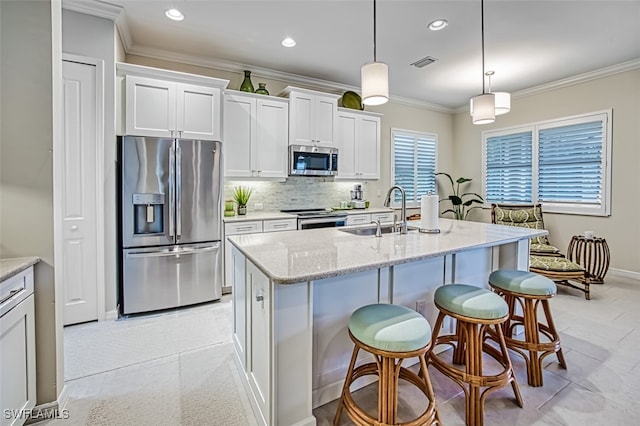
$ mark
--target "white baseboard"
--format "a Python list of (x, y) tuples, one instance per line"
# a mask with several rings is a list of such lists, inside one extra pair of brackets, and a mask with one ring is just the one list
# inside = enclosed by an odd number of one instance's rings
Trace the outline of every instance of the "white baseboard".
[(63, 388), (57, 400), (35, 406), (31, 411), (31, 417), (24, 423), (29, 426), (42, 424), (58, 419), (64, 420), (69, 419), (69, 412), (65, 408), (69, 398), (66, 385)]
[(628, 278), (640, 281), (640, 272), (631, 271), (613, 268), (612, 268), (608, 270), (609, 274), (625, 278)]
[(117, 310), (110, 310), (112, 311), (107, 311), (105, 314), (105, 320), (114, 320), (118, 319), (118, 314)]

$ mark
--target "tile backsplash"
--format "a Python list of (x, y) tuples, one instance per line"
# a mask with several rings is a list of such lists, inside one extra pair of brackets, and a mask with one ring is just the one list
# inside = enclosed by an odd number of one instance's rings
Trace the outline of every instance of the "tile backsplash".
[(234, 187), (242, 185), (254, 188), (248, 207), (248, 211), (256, 211), (256, 203), (262, 204), (264, 211), (278, 211), (284, 209), (322, 208), (329, 208), (333, 206), (339, 206), (340, 201), (350, 201), (350, 192), (356, 184), (362, 184), (365, 199), (370, 199), (369, 186), (366, 182), (344, 181), (335, 181), (331, 178), (315, 177), (289, 177), (284, 182), (268, 181), (236, 181), (225, 178), (224, 191), (225, 200), (232, 199)]

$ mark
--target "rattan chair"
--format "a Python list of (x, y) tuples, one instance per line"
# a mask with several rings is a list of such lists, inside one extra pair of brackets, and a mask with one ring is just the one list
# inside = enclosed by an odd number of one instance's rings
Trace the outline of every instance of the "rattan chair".
[[(558, 248), (550, 244), (547, 236), (532, 238), (530, 248), (529, 270), (547, 277), (560, 285), (571, 287), (584, 292), (586, 300), (590, 300), (590, 278), (588, 272), (580, 265), (567, 259)], [(492, 223), (510, 226), (525, 227), (531, 229), (545, 229), (541, 204), (491, 204), (491, 219)]]

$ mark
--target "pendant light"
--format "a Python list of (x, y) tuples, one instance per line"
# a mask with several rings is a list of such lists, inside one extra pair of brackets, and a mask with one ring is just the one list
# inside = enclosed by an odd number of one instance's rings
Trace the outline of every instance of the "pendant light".
[(488, 77), (489, 92), (494, 94), (495, 98), (495, 114), (496, 116), (508, 113), (511, 107), (511, 97), (510, 93), (506, 92), (492, 92), (491, 77), (496, 73), (493, 71), (488, 71), (484, 74)]
[(366, 105), (380, 105), (386, 103), (389, 97), (388, 80), (388, 68), (387, 64), (377, 61), (376, 52), (376, 0), (373, 0), (373, 37), (374, 57), (373, 62), (363, 65), (361, 69), (362, 103)]
[(472, 111), (472, 122), (477, 125), (493, 123), (495, 120), (495, 94), (485, 92), (485, 70), (484, 47), (484, 0), (481, 0), (481, 31), (482, 53), (482, 94), (474, 97), (471, 100), (470, 110)]
[[(511, 97), (510, 93), (506, 92), (492, 92), (491, 77), (496, 73), (493, 71), (488, 71), (484, 74), (488, 77), (489, 92), (495, 96), (495, 114), (496, 116), (508, 113), (510, 111), (511, 103)], [(473, 102), (470, 102), (470, 113), (473, 117)]]

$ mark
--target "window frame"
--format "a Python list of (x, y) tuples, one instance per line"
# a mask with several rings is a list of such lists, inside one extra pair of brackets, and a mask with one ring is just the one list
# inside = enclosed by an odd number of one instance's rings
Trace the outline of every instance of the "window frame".
[[(400, 134), (413, 137), (417, 139), (421, 137), (433, 139), (435, 144), (434, 155), (434, 174), (437, 170), (438, 158), (438, 134), (430, 132), (403, 129), (399, 128), (391, 128), (390, 143), (390, 179), (392, 185), (396, 185), (395, 162), (395, 135)], [(407, 200), (406, 205), (407, 208), (420, 208), (420, 200)], [(392, 197), (390, 206), (394, 208), (401, 208), (401, 202), (396, 201), (396, 197)], [(434, 176), (434, 186), (433, 191), (437, 194), (437, 182), (435, 182), (435, 173)], [(416, 167), (415, 156), (414, 158), (414, 185), (416, 185), (415, 167)], [(414, 154), (416, 150), (416, 145), (414, 141)]]
[[(612, 109), (598, 111), (553, 119), (500, 129), (483, 131), (482, 136), (482, 184), (483, 196), (486, 201), (484, 207), (489, 209), (490, 203), (487, 199), (487, 138), (522, 132), (531, 131), (532, 137), (532, 198), (531, 203), (535, 204), (541, 202), (545, 212), (567, 214), (593, 216), (611, 216), (611, 187), (612, 173), (611, 169), (612, 155)], [(599, 120), (603, 120), (602, 133), (602, 153), (601, 164), (602, 176), (601, 201), (599, 205), (592, 205), (581, 203), (575, 203), (543, 202), (539, 201), (538, 187), (539, 183), (539, 130), (561, 127)]]

